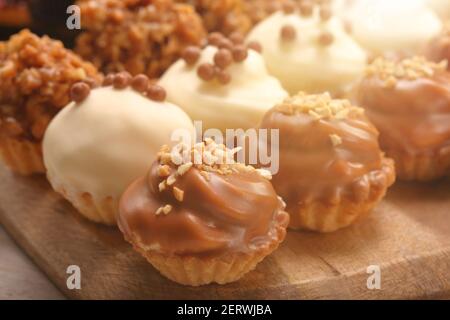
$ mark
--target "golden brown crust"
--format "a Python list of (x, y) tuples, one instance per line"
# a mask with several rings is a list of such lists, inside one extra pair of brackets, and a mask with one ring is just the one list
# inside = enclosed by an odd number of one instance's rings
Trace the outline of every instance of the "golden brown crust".
[(98, 198), (87, 192), (81, 192), (77, 190), (72, 190), (60, 183), (59, 182), (57, 177), (50, 176), (47, 171), (47, 177), (54, 190), (65, 197), (77, 210), (84, 217), (94, 222), (112, 226), (116, 224), (116, 218), (118, 210), (118, 205), (119, 199), (115, 199), (111, 197)]
[(286, 209), (290, 213), (291, 221), (289, 227), (293, 229), (304, 229), (322, 232), (332, 232), (350, 225), (373, 209), (385, 195), (387, 190), (395, 181), (395, 174), (394, 161), (385, 157), (382, 168), (383, 169), (370, 172), (362, 178), (368, 181), (368, 185), (363, 185), (356, 182), (352, 186), (354, 195), (351, 197), (344, 197), (339, 199), (317, 200), (306, 203), (299, 203), (293, 207)]
[(12, 137), (18, 139), (25, 139), (35, 142), (40, 142), (49, 122), (58, 111), (70, 102), (69, 91), (72, 84), (79, 81), (88, 80), (92, 82), (100, 81), (101, 77), (93, 65), (85, 61), (70, 51), (64, 48), (60, 41), (53, 40), (45, 36), (41, 38), (24, 29), (19, 33), (11, 37), (9, 41), (0, 43), (0, 136)]
[(41, 144), (32, 142), (25, 140), (20, 140), (8, 137), (0, 139), (0, 158), (15, 172), (22, 175), (28, 175), (36, 173), (44, 173), (45, 170), (42, 158)]
[(91, 61), (104, 72), (117, 72), (126, 70), (134, 75), (143, 73), (152, 78), (159, 77), (174, 61), (180, 57), (184, 48), (190, 45), (200, 45), (205, 36), (205, 31), (200, 18), (190, 5), (177, 4), (170, 0), (145, 1), (141, 0), (89, 0), (79, 2), (84, 31), (76, 40), (76, 51), (83, 57)]
[(450, 176), (450, 145), (439, 149), (430, 154), (414, 154), (416, 155), (409, 154), (400, 150), (394, 150), (390, 149), (386, 151), (392, 159), (394, 159), (396, 166), (396, 173), (398, 178), (404, 181), (423, 181), (423, 182), (435, 180), (446, 176)]

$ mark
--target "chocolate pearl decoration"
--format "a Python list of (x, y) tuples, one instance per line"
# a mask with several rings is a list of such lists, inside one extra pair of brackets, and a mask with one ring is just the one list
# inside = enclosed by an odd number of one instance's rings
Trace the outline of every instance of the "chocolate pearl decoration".
[(299, 4), (299, 8), (300, 14), (301, 16), (308, 17), (312, 15), (313, 13), (313, 9), (314, 9), (313, 5), (309, 2), (302, 2)]
[(189, 46), (184, 51), (183, 50), (182, 57), (186, 63), (186, 64), (191, 65), (195, 64), (198, 60), (199, 59), (201, 54), (201, 50), (199, 47), (193, 46)]
[(205, 81), (210, 81), (214, 79), (215, 75), (215, 69), (213, 65), (209, 63), (204, 63), (200, 65), (197, 70), (197, 73), (200, 78)]
[(218, 46), (221, 40), (223, 40), (224, 36), (221, 33), (217, 32), (212, 32), (214, 33), (210, 33), (207, 38), (208, 44), (215, 46)]
[(114, 88), (119, 89), (123, 89), (127, 87), (130, 83), (131, 79), (131, 75), (127, 72), (123, 72), (116, 74), (113, 80), (113, 84)]
[(133, 89), (139, 92), (144, 92), (147, 90), (149, 83), (149, 79), (146, 75), (142, 74), (138, 74), (140, 75), (136, 75), (131, 81), (131, 85)]
[(332, 44), (334, 40), (334, 35), (329, 32), (325, 32), (321, 34), (318, 39), (319, 44), (323, 46), (328, 46)]
[(319, 14), (322, 21), (324, 22), (328, 21), (331, 17), (332, 16), (332, 12), (330, 8), (326, 6), (324, 6), (320, 8), (320, 10)]
[(217, 79), (221, 84), (225, 85), (231, 82), (231, 75), (227, 72), (223, 70), (219, 70), (221, 71), (217, 72)]
[(224, 38), (218, 43), (217, 47), (219, 47), (221, 49), (226, 49), (231, 50), (233, 47), (233, 42), (230, 40), (226, 38)]
[(72, 85), (72, 86), (70, 90), (70, 96), (71, 100), (77, 102), (77, 103), (81, 102), (89, 95), (90, 91), (90, 86), (83, 82), (79, 82)]
[(113, 74), (108, 74), (105, 78), (103, 82), (103, 86), (109, 86), (113, 84), (114, 79), (115, 75)]
[(233, 58), (231, 53), (230, 50), (226, 49), (219, 49), (214, 56), (214, 61), (215, 65), (222, 69), (224, 69), (228, 66), (233, 62)]
[(147, 92), (147, 96), (152, 100), (159, 102), (161, 102), (165, 100), (167, 95), (165, 89), (158, 85), (154, 84), (153, 84), (149, 86)]
[(244, 42), (244, 36), (239, 32), (233, 32), (229, 37), (229, 38), (233, 43), (233, 44), (237, 45), (245, 43)]
[(247, 44), (248, 48), (260, 53), (262, 52), (262, 47), (260, 43), (256, 41), (252, 41)]
[(296, 35), (296, 31), (294, 27), (290, 25), (286, 25), (284, 26), (283, 26), (280, 33), (282, 40), (290, 42), (296, 39), (297, 33)]
[(244, 61), (248, 56), (248, 52), (247, 48), (243, 45), (236, 45), (232, 50), (232, 51), (233, 60), (238, 63)]
[(292, 1), (288, 1), (284, 3), (282, 7), (284, 13), (286, 14), (290, 14), (294, 13), (294, 12), (296, 8), (295, 3)]
[(93, 79), (91, 78), (87, 78), (82, 81), (87, 84), (91, 89), (96, 88), (98, 87), (98, 83)]

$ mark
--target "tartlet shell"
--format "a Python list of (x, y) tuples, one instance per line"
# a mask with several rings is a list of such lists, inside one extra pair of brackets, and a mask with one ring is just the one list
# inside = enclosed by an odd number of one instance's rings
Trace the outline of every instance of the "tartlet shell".
[(299, 203), (294, 210), (290, 209), (288, 204), (288, 211), (290, 215), (290, 223), (289, 228), (297, 230), (302, 229), (321, 232), (332, 232), (350, 225), (360, 218), (369, 213), (380, 201), (385, 195), (387, 190), (395, 181), (395, 171), (394, 160), (384, 157), (382, 167), (379, 173), (383, 178), (377, 181), (371, 178), (371, 173), (367, 174), (369, 185), (366, 195), (362, 198), (358, 199), (354, 197), (350, 198), (343, 197), (334, 203), (322, 200), (314, 200), (308, 203)]
[(21, 139), (7, 137), (0, 139), (0, 156), (4, 162), (12, 171), (25, 176), (33, 174), (45, 173), (45, 168), (43, 162), (41, 144)]

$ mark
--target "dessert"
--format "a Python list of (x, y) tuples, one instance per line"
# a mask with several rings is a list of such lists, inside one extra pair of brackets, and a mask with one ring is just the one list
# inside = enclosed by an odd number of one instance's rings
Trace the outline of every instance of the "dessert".
[(216, 128), (222, 130), (239, 128), (246, 129), (256, 126), (265, 112), (275, 104), (283, 100), (287, 95), (278, 80), (268, 74), (264, 61), (260, 53), (256, 51), (260, 48), (257, 43), (244, 44), (242, 37), (236, 36), (231, 40), (218, 33), (211, 33), (208, 38), (208, 45), (203, 49), (196, 47), (190, 47), (185, 50), (183, 57), (171, 66), (161, 78), (159, 82), (167, 90), (168, 100), (180, 106), (190, 115), (193, 120), (202, 120), (203, 129)]
[(349, 86), (362, 75), (367, 61), (366, 53), (349, 35), (345, 29), (345, 25), (334, 15), (328, 6), (311, 5), (306, 2), (302, 5), (274, 13), (255, 27), (248, 35), (248, 39), (260, 42), (263, 48), (263, 53), (269, 72), (280, 80), (284, 88), (291, 94), (295, 94), (299, 91), (305, 91), (311, 93), (320, 93), (326, 91), (336, 94), (340, 94), (346, 91)]
[(193, 5), (198, 13), (202, 18), (203, 24), (208, 32), (219, 32), (228, 35), (234, 32), (238, 32), (244, 34), (251, 28), (251, 21), (247, 14), (244, 11), (244, 7), (246, 0), (176, 0), (177, 2), (189, 4)]
[(450, 1), (446, 0), (425, 0), (429, 7), (439, 16), (440, 16), (443, 21), (447, 20), (445, 19), (450, 19)]
[(450, 71), (450, 21), (445, 27), (441, 33), (441, 34), (434, 38), (428, 45), (425, 50), (426, 57), (432, 61), (436, 62), (440, 62), (443, 60), (447, 60), (448, 64), (447, 65), (448, 70)]
[(41, 38), (26, 30), (24, 30), (10, 38), (8, 42), (0, 42), (0, 155), (4, 161), (13, 171), (25, 175), (45, 172), (42, 160), (41, 142), (47, 126), (53, 116), (69, 102), (69, 90), (72, 84), (79, 81), (85, 81), (91, 84), (99, 83), (102, 77), (93, 65), (84, 61), (72, 52), (64, 48), (60, 41), (53, 40), (45, 36)]
[(426, 6), (423, 0), (380, 0), (376, 1), (368, 0), (353, 1), (351, 6), (346, 9), (345, 18), (351, 27), (353, 37), (367, 50), (374, 55), (390, 54), (393, 52), (399, 52), (410, 55), (418, 53), (428, 41), (439, 33), (442, 27), (442, 23), (433, 11)]
[(80, 7), (83, 32), (76, 40), (76, 51), (83, 57), (93, 62), (98, 68), (106, 73), (110, 72), (127, 71), (134, 75), (143, 73), (152, 78), (159, 77), (180, 55), (183, 49), (190, 45), (199, 45), (205, 37), (205, 31), (200, 18), (191, 6), (183, 4), (175, 3), (171, 0), (86, 0), (77, 2)]
[[(360, 217), (368, 213), (384, 196), (388, 187), (392, 185), (395, 179), (394, 163), (391, 159), (385, 158), (379, 147), (377, 130), (364, 114), (364, 110), (354, 106), (347, 100), (331, 99), (330, 94), (310, 95), (299, 93), (273, 108), (265, 116), (259, 128), (272, 129), (279, 128), (279, 169), (272, 179), (273, 186), (286, 203), (286, 210), (290, 215), (292, 229), (305, 229), (323, 232), (331, 232), (350, 225)], [(267, 148), (266, 144), (260, 142), (260, 148)]]
[(192, 147), (180, 144), (171, 149), (166, 146), (162, 148), (148, 174), (132, 183), (121, 198), (118, 225), (125, 237), (157, 270), (170, 279), (182, 284), (196, 286), (214, 282), (222, 284), (238, 280), (246, 273), (254, 269), (259, 262), (278, 247), (285, 237), (289, 216), (284, 210), (284, 203), (277, 195), (270, 182), (270, 173), (233, 161), (234, 151), (207, 138), (206, 142), (196, 144)]
[(29, 10), (28, 10), (26, 1), (22, 0), (0, 0), (0, 25), (5, 26), (25, 26), (30, 24), (31, 19)]
[(395, 160), (396, 164), (397, 175), (400, 179), (425, 181), (442, 177), (450, 172), (450, 73), (446, 71), (447, 62), (433, 63), (422, 57), (413, 57), (396, 62), (381, 58), (375, 60), (368, 70), (357, 91), (357, 102), (366, 109), (368, 116), (380, 131), (380, 144), (387, 155)]
[(90, 90), (84, 83), (78, 83), (72, 86), (71, 93), (72, 102), (59, 113), (51, 122), (46, 132), (43, 144), (44, 161), (48, 178), (53, 188), (68, 200), (86, 217), (90, 220), (110, 225), (115, 224), (119, 198), (127, 186), (135, 179), (147, 172), (161, 145), (165, 143), (170, 144), (174, 130), (185, 129), (187, 133), (193, 135), (194, 130), (190, 118), (176, 106), (164, 101), (165, 91), (161, 87), (149, 84), (149, 79), (142, 74), (132, 78), (127, 72), (105, 77), (104, 86)]

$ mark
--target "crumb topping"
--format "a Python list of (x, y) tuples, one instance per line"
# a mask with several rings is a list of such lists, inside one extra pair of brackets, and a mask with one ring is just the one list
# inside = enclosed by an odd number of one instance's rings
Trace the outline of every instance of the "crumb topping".
[(399, 62), (392, 61), (385, 58), (377, 58), (371, 65), (366, 68), (366, 76), (375, 76), (381, 79), (384, 83), (386, 87), (395, 87), (398, 80), (416, 80), (420, 78), (428, 78), (433, 76), (437, 72), (446, 70), (447, 66), (447, 61), (443, 61), (439, 63), (435, 63), (427, 60), (426, 58), (419, 56), (405, 59)]
[(72, 84), (82, 81), (91, 87), (102, 81), (102, 76), (92, 64), (84, 61), (78, 56), (63, 46), (62, 42), (51, 39), (47, 36), (39, 37), (25, 29), (10, 37), (8, 41), (0, 42), (0, 135), (25, 138), (36, 142), (40, 142), (50, 121), (56, 113), (70, 102), (69, 94)]
[(314, 118), (315, 120), (328, 119), (337, 119), (339, 120), (348, 118), (352, 113), (360, 114), (365, 113), (363, 109), (352, 105), (350, 101), (342, 99), (332, 99), (329, 93), (318, 94), (314, 95), (309, 95), (301, 91), (300, 93), (292, 97), (287, 98), (280, 104), (276, 106), (276, 110), (286, 115), (307, 114)]

